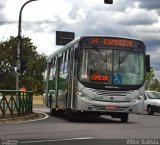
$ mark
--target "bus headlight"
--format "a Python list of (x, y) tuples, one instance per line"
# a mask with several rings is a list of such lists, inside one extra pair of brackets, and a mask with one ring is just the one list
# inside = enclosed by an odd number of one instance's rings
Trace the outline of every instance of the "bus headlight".
[(132, 103), (136, 103), (142, 100), (143, 100), (143, 96), (139, 96), (137, 97), (132, 99), (131, 102)]
[(77, 92), (77, 96), (78, 96), (88, 101), (91, 101), (92, 99), (90, 97), (83, 93), (79, 91)]

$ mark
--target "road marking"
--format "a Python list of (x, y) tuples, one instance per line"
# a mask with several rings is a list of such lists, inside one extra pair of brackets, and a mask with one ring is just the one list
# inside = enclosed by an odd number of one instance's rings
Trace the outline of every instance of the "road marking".
[(40, 140), (26, 141), (22, 142), (24, 141), (20, 142), (17, 142), (21, 144), (33, 143), (37, 143), (50, 142), (54, 142), (67, 141), (80, 140), (86, 140), (93, 139), (93, 137), (84, 137), (80, 138), (72, 138), (64, 139), (60, 139), (46, 140)]

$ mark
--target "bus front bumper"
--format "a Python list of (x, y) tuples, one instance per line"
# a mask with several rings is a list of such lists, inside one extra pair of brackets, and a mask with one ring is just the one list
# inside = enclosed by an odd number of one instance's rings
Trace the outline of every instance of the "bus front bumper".
[(143, 101), (135, 102), (134, 103), (130, 102), (107, 102), (91, 100), (86, 100), (82, 98), (78, 97), (80, 99), (76, 100), (78, 101), (77, 106), (77, 110), (82, 111), (97, 112), (101, 112), (103, 114), (111, 113), (115, 112), (120, 113), (142, 113), (143, 107)]

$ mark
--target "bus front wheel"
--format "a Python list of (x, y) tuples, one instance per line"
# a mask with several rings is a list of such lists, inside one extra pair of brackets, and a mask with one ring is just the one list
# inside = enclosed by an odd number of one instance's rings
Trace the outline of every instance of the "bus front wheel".
[(67, 114), (67, 120), (71, 122), (75, 121), (76, 119), (76, 114), (74, 112), (73, 113), (71, 109), (67, 109), (66, 116)]
[(121, 122), (126, 123), (128, 122), (128, 114), (121, 114), (123, 115), (119, 118), (121, 118)]

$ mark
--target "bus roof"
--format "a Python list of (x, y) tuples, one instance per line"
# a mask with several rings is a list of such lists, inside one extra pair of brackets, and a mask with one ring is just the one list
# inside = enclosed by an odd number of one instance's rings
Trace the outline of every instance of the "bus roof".
[(144, 42), (142, 40), (134, 38), (128, 37), (117, 36), (113, 36), (99, 35), (83, 35), (85, 36), (80, 36), (76, 38), (75, 39), (64, 46), (50, 55), (47, 57), (47, 61), (50, 61), (53, 57), (66, 50), (71, 48), (74, 44), (78, 43), (82, 38), (89, 37), (103, 37), (118, 38), (125, 39), (129, 39), (137, 41)]
[(54, 57), (52, 56), (55, 56), (67, 49), (72, 48), (70, 47), (74, 45), (74, 44), (79, 42), (80, 38), (81, 37), (77, 37), (77, 38), (67, 44), (58, 50), (53, 53), (47, 57), (47, 61), (48, 61)]

